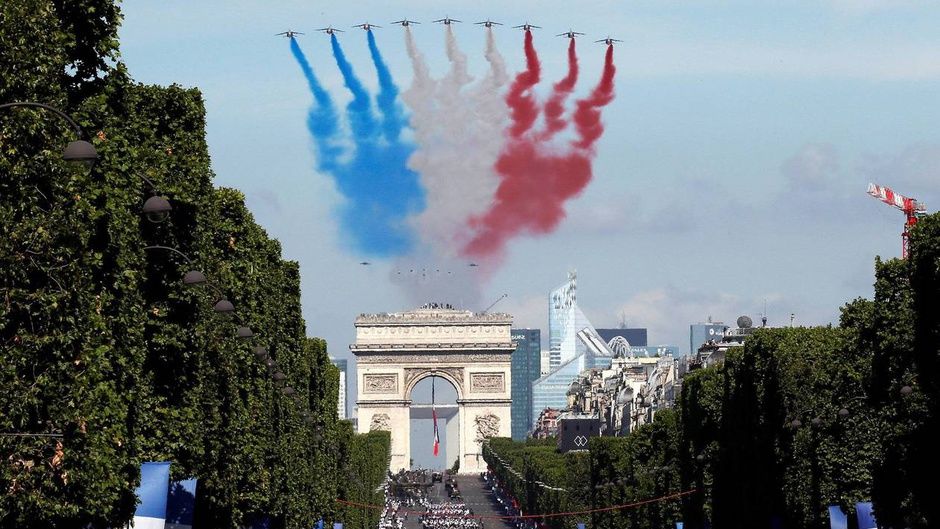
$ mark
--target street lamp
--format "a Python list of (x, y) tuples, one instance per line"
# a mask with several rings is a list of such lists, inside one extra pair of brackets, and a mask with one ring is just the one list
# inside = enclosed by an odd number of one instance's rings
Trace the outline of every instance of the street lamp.
[(142, 212), (149, 221), (153, 223), (160, 223), (168, 219), (171, 211), (172, 207), (167, 199), (163, 197), (154, 195), (148, 198), (145, 202), (142, 208)]
[(68, 162), (77, 162), (85, 164), (90, 167), (98, 160), (98, 155), (93, 145), (89, 142), (85, 140), (85, 133), (78, 124), (69, 116), (62, 111), (52, 106), (40, 103), (30, 102), (10, 102), (12, 103), (0, 104), (0, 110), (8, 108), (21, 107), (27, 107), (38, 108), (49, 111), (64, 119), (72, 127), (79, 139), (69, 142), (63, 152), (62, 159)]
[(254, 334), (251, 328), (247, 326), (240, 326), (237, 330), (237, 337), (241, 339), (248, 339), (253, 338)]
[(235, 307), (229, 300), (223, 297), (217, 301), (213, 307), (214, 311), (224, 316), (229, 316), (235, 311)]

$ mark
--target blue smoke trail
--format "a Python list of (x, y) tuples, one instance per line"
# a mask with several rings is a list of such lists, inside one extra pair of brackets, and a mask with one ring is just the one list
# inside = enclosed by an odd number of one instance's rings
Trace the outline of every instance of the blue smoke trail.
[(335, 34), (331, 34), (331, 45), (336, 63), (343, 77), (345, 85), (353, 95), (353, 100), (347, 105), (347, 113), (356, 143), (367, 140), (373, 140), (377, 134), (376, 124), (372, 113), (370, 96), (356, 76), (351, 65), (347, 60)]
[[(354, 250), (376, 257), (387, 257), (405, 254), (411, 250), (415, 237), (406, 219), (424, 208), (424, 193), (417, 174), (407, 168), (407, 161), (415, 148), (398, 140), (406, 121), (397, 102), (398, 91), (376, 47), (373, 53), (380, 79), (380, 92), (377, 103), (382, 116), (381, 131), (372, 110), (371, 97), (355, 74), (335, 36), (330, 36), (335, 60), (354, 99), (345, 107), (352, 134), (352, 152), (349, 156), (340, 141), (339, 115), (332, 98), (319, 82), (308, 61), (295, 40), (291, 39), (291, 50), (307, 81), (315, 101), (308, 115), (307, 124), (316, 148), (318, 170), (332, 176), (338, 189), (345, 199), (337, 213), (345, 238)], [(370, 49), (375, 45), (370, 33)]]
[(373, 33), (367, 31), (369, 50), (376, 69), (380, 89), (376, 99), (383, 116), (383, 132), (388, 141), (393, 142), (397, 140), (405, 124), (405, 119), (400, 106), (397, 101), (399, 95), (399, 91), (392, 78), (390, 72), (379, 51)]
[(331, 97), (323, 88), (316, 77), (307, 59), (294, 38), (290, 38), (290, 44), (291, 50), (307, 81), (316, 103), (308, 113), (307, 126), (315, 141), (318, 154), (318, 168), (324, 172), (335, 172), (339, 165), (339, 160), (343, 153), (342, 148), (336, 144), (338, 130), (337, 123), (337, 113)]

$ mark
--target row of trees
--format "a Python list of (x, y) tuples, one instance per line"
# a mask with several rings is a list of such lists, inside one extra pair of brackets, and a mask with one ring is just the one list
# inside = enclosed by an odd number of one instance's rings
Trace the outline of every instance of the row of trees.
[[(116, 35), (121, 15), (111, 0), (14, 0), (0, 5), (0, 102), (37, 101), (63, 108), (90, 134), (100, 159), (93, 168), (66, 166), (60, 154), (73, 132), (51, 115), (19, 108), (0, 115), (0, 427), (0, 526), (116, 527), (133, 516), (141, 461), (172, 461), (173, 478), (198, 477), (196, 524), (208, 527), (233, 527), (270, 517), (277, 527), (308, 527), (318, 518), (340, 516), (335, 499), (347, 493), (363, 500), (382, 481), (388, 450), (388, 435), (353, 436), (348, 424), (336, 421), (338, 374), (322, 340), (306, 338), (300, 307), (298, 264), (282, 260), (280, 246), (253, 220), (239, 191), (214, 187), (205, 137), (205, 109), (198, 90), (133, 83), (120, 60)], [(170, 199), (173, 209), (169, 222), (153, 225), (138, 215), (142, 202), (154, 191)], [(187, 269), (203, 270), (216, 289), (186, 287), (180, 280)], [(264, 346), (287, 380), (275, 384), (269, 367), (251, 351), (252, 346)], [(223, 295), (237, 307), (234, 322), (215, 313), (211, 307)], [(236, 326), (247, 325), (257, 333), (248, 343), (235, 337)], [(154, 244), (176, 248), (193, 261), (169, 251), (143, 249)], [(363, 490), (349, 488), (347, 476), (359, 476)], [(295, 395), (285, 394), (281, 385), (291, 385)], [(61, 439), (31, 434), (61, 434)], [(141, 175), (158, 187), (152, 191)]]
[[(741, 348), (730, 351), (722, 365), (693, 372), (684, 378), (676, 409), (659, 412), (652, 424), (643, 425), (624, 438), (593, 438), (590, 444), (589, 473), (575, 471), (543, 479), (573, 456), (556, 454), (539, 446), (501, 439), (490, 441), (487, 463), (531, 512), (546, 513), (627, 504), (680, 491), (696, 491), (676, 500), (593, 514), (592, 527), (656, 528), (684, 521), (686, 527), (776, 527), (822, 529), (829, 526), (828, 505), (838, 505), (851, 517), (856, 502), (872, 501), (880, 525), (891, 528), (929, 528), (940, 524), (940, 508), (934, 497), (940, 465), (935, 433), (938, 429), (940, 323), (940, 213), (923, 218), (912, 232), (910, 258), (876, 263), (874, 300), (856, 299), (843, 307), (839, 327), (760, 329)], [(564, 494), (532, 483), (535, 476), (551, 486), (565, 488)], [(567, 527), (570, 523), (551, 520), (550, 527)]]

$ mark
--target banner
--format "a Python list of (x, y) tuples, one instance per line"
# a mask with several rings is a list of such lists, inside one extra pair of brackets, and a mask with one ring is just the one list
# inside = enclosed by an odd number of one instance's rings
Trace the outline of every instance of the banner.
[(858, 522), (858, 529), (877, 529), (877, 524), (872, 509), (872, 503), (870, 502), (856, 503), (856, 511)]
[(830, 529), (848, 529), (848, 520), (846, 515), (839, 506), (835, 505), (829, 506), (830, 525)]
[(170, 467), (170, 462), (148, 462), (141, 465), (141, 482), (135, 493), (140, 500), (133, 519), (132, 525), (133, 529), (164, 529), (166, 514)]
[(197, 479), (191, 479), (170, 483), (168, 492), (165, 529), (192, 529), (196, 495), (196, 491)]

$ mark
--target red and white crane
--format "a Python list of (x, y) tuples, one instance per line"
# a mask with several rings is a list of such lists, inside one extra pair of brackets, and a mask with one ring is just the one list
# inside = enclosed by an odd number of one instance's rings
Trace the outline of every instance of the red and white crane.
[(869, 195), (879, 200), (900, 210), (905, 214), (906, 218), (904, 229), (902, 233), (902, 257), (907, 258), (908, 254), (910, 229), (915, 225), (919, 218), (926, 213), (926, 205), (914, 199), (896, 193), (889, 188), (870, 183), (867, 191)]

